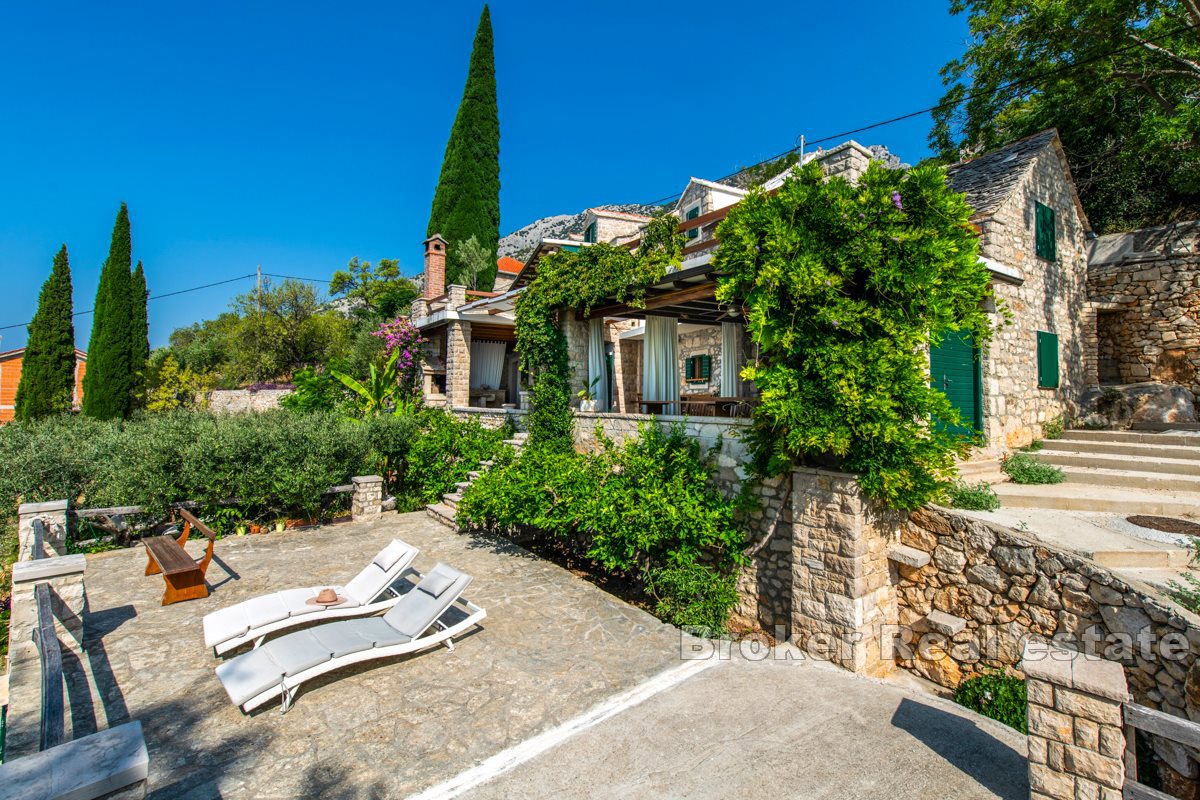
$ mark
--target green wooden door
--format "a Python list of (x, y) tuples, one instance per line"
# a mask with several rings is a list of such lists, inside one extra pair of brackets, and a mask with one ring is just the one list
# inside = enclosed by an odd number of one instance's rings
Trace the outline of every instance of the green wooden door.
[(979, 353), (968, 330), (947, 334), (941, 343), (931, 349), (931, 380), (933, 387), (942, 390), (960, 414), (961, 424), (950, 427), (966, 436), (971, 436), (982, 430), (982, 380)]

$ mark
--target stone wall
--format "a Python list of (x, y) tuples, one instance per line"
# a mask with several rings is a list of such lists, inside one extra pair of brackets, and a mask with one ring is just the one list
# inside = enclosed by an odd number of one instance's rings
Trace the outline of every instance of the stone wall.
[[(918, 568), (897, 563), (894, 567), (900, 629), (896, 650), (897, 663), (947, 688), (988, 669), (1018, 671), (1024, 645), (1030, 639), (1049, 640), (1123, 664), (1134, 701), (1180, 717), (1200, 721), (1200, 618), (1161, 598), (1152, 588), (1132, 583), (1081, 556), (1051, 548), (1014, 530), (970, 518), (945, 509), (927, 508), (913, 514), (900, 528), (900, 543), (930, 555), (930, 563)], [(1190, 779), (1200, 775), (1196, 761), (1172, 744), (1156, 740), (1156, 751), (1173, 769)]]
[(289, 387), (282, 389), (261, 389), (213, 390), (207, 394), (207, 408), (211, 411), (219, 413), (246, 413), (263, 411), (279, 408), (281, 399), (295, 391)]
[[(679, 334), (679, 361), (680, 389), (681, 397), (690, 394), (703, 394), (720, 395), (721, 357), (721, 326), (708, 326)], [(710, 356), (710, 376), (707, 380), (694, 381), (687, 379), (686, 364), (688, 358), (704, 355)]]
[[(990, 449), (1001, 450), (1024, 446), (1043, 436), (1043, 424), (1056, 418), (1075, 416), (1078, 399), (1094, 378), (1089, 378), (1085, 363), (1087, 332), (1095, 329), (1087, 308), (1085, 226), (1076, 209), (1071, 184), (1053, 148), (1045, 147), (1018, 188), (990, 217), (979, 220), (981, 255), (1021, 272), (1023, 283), (993, 281), (996, 297), (1012, 315), (1007, 325), (1001, 313), (992, 314), (992, 321), (997, 330), (991, 344), (982, 352), (984, 433)], [(1056, 389), (1039, 389), (1037, 369), (1037, 331), (1053, 332), (1059, 336), (1061, 385)], [(1035, 203), (1040, 202), (1055, 210), (1057, 235), (1057, 260), (1052, 262), (1035, 256)]]
[(1098, 316), (1097, 329), (1100, 375), (1105, 382), (1132, 383), (1150, 380), (1182, 385), (1200, 394), (1200, 221), (1101, 237), (1093, 247), (1088, 276), (1088, 295)]
[(526, 431), (526, 418), (529, 411), (518, 409), (484, 408), (474, 407), (459, 407), (451, 409), (451, 413), (456, 417), (462, 420), (475, 420), (483, 427), (489, 430), (497, 430), (507, 422), (511, 422), (517, 431)]

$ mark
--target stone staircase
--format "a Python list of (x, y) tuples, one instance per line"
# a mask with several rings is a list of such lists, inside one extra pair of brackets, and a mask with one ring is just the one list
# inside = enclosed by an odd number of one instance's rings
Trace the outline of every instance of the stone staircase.
[(984, 482), (993, 485), (1006, 481), (1007, 477), (1001, 469), (1001, 463), (999, 459), (991, 459), (987, 460), (975, 460), (959, 462), (957, 466), (960, 481), (972, 485)]
[(1062, 468), (1067, 481), (1056, 485), (1028, 486), (1006, 483), (994, 487), (1003, 505), (1010, 508), (1031, 508), (1200, 517), (1200, 436), (1192, 434), (1078, 430), (1065, 432), (1060, 440), (1044, 440), (1042, 449), (1031, 455), (1038, 460)]
[[(481, 462), (480, 467), (481, 471), (472, 471), (468, 473), (468, 480), (456, 483), (455, 491), (443, 495), (439, 502), (426, 505), (426, 511), (429, 516), (447, 526), (457, 530), (458, 526), (456, 520), (457, 506), (467, 488), (488, 469), (494, 465), (493, 461), (489, 460)], [(513, 438), (503, 441), (511, 447), (516, 455), (520, 454), (528, 438), (528, 434), (523, 432), (514, 434)]]

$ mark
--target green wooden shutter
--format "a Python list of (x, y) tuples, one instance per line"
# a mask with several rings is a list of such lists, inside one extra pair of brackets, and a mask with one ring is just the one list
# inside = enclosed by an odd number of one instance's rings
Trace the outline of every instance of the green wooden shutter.
[(711, 375), (711, 356), (707, 355), (700, 356), (701, 361), (700, 363), (701, 373), (699, 377), (705, 380), (709, 379)]
[[(686, 217), (687, 220), (691, 220), (697, 218), (700, 214), (700, 206), (696, 206), (687, 212)], [(697, 238), (700, 234), (700, 228), (698, 227), (687, 230), (687, 238), (692, 239)]]
[(1052, 261), (1056, 260), (1056, 223), (1054, 210), (1037, 201), (1035, 208), (1035, 229), (1036, 253), (1038, 257)]
[(1060, 383), (1059, 350), (1058, 334), (1041, 331), (1037, 331), (1038, 384), (1039, 388), (1058, 388)]

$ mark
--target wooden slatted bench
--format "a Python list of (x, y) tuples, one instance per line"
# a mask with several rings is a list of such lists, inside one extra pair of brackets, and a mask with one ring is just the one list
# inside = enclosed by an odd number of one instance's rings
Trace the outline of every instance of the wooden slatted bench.
[[(142, 539), (149, 557), (144, 575), (162, 574), (167, 585), (162, 601), (162, 606), (182, 601), (207, 597), (210, 593), (204, 578), (213, 555), (216, 534), (185, 509), (180, 509), (179, 513), (184, 521), (183, 531), (177, 539), (170, 536), (159, 536)], [(207, 550), (203, 558), (198, 562), (188, 555), (184, 547), (193, 526), (208, 538)]]

